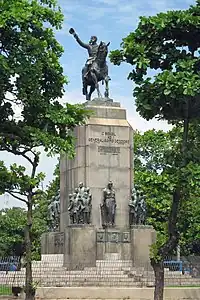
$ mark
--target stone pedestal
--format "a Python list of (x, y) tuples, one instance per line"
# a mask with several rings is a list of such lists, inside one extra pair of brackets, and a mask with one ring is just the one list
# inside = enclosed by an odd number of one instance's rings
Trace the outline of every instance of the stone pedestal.
[(138, 225), (139, 226), (136, 225), (131, 227), (131, 255), (134, 267), (139, 268), (137, 267), (141, 267), (147, 269), (151, 268), (150, 261), (150, 247), (156, 240), (156, 233), (152, 226)]
[(97, 259), (100, 260), (104, 260), (106, 259), (108, 254), (117, 254), (118, 252), (118, 257), (122, 260), (131, 260), (131, 242), (130, 238), (131, 238), (130, 234), (130, 230), (127, 229), (126, 231), (121, 229), (122, 230), (116, 229), (111, 229), (103, 230), (103, 229), (97, 231)]
[[(86, 108), (94, 112), (91, 117), (84, 126), (79, 126), (75, 129), (76, 145), (75, 147), (76, 155), (74, 159), (70, 161), (64, 154), (61, 158), (60, 167), (60, 206), (61, 210), (60, 223), (60, 228), (64, 241), (59, 250), (59, 252), (55, 245), (56, 234), (51, 233), (43, 236), (42, 247), (42, 252), (51, 254), (55, 253), (64, 253), (64, 266), (71, 270), (80, 270), (86, 267), (96, 267), (96, 260), (106, 260), (110, 257), (117, 257), (122, 261), (132, 261), (134, 267), (148, 267), (150, 263), (149, 256), (149, 247), (154, 240), (155, 236), (153, 228), (144, 226), (129, 228), (129, 201), (131, 196), (131, 192), (133, 179), (133, 131), (126, 118), (126, 110), (120, 107), (120, 103), (109, 101), (104, 101), (97, 99), (85, 104)], [(69, 194), (73, 193), (81, 181), (85, 187), (89, 187), (92, 195), (92, 199), (91, 226), (83, 225), (70, 225), (68, 208), (69, 204)], [(115, 225), (113, 228), (102, 229), (102, 224), (100, 208), (103, 198), (103, 189), (106, 188), (109, 181), (113, 182), (117, 206), (116, 210)]]
[(65, 229), (65, 236), (64, 259), (64, 266), (71, 270), (82, 270), (86, 267), (96, 267), (96, 231), (94, 226), (82, 226), (76, 225), (78, 226), (70, 226)]
[(64, 248), (64, 233), (58, 232), (48, 232), (50, 233), (46, 233), (42, 234), (41, 239), (41, 254), (63, 254)]
[(62, 232), (69, 225), (68, 206), (68, 195), (78, 186), (79, 182), (83, 182), (85, 186), (89, 186), (92, 194), (92, 218), (91, 223), (97, 228), (101, 228), (101, 223), (100, 204), (102, 200), (102, 191), (107, 185), (109, 180), (111, 180), (116, 193), (117, 210), (116, 211), (116, 226), (120, 228), (128, 228), (129, 219), (128, 218), (128, 202), (130, 198), (130, 193), (132, 186), (132, 164), (133, 158), (132, 154), (133, 142), (133, 131), (130, 125), (126, 119), (126, 110), (120, 107), (120, 104), (115, 102), (108, 102), (104, 103), (101, 99), (96, 101), (91, 101), (86, 104), (86, 108), (94, 112), (92, 116), (87, 122), (86, 125), (77, 127), (75, 131), (76, 141), (76, 157), (72, 160), (68, 160), (64, 155), (61, 159), (60, 175), (61, 179), (61, 216), (60, 227)]

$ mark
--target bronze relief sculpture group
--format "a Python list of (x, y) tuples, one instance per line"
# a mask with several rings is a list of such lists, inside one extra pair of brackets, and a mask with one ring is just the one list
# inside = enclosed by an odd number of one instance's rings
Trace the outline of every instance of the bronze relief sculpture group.
[(69, 203), (68, 210), (71, 224), (90, 224), (91, 222), (92, 199), (92, 195), (90, 192), (90, 188), (84, 186), (82, 182), (80, 182), (78, 188), (75, 188), (74, 192), (75, 193), (69, 194)]
[[(69, 203), (68, 210), (70, 218), (70, 224), (91, 224), (92, 199), (92, 195), (90, 192), (90, 188), (84, 186), (82, 181), (76, 189), (75, 187), (74, 193), (69, 195)], [(115, 227), (116, 208), (117, 207), (116, 200), (116, 196), (112, 181), (109, 181), (106, 188), (103, 189), (102, 196), (102, 202), (100, 203), (101, 223), (103, 228)], [(145, 225), (146, 217), (146, 207), (145, 198), (142, 193), (137, 191), (135, 187), (132, 191), (131, 198), (128, 205), (129, 207), (129, 223), (130, 227), (134, 225)]]
[[(73, 193), (69, 194), (68, 211), (70, 220), (70, 224), (91, 224), (92, 202), (92, 195), (89, 187), (85, 187), (81, 181), (78, 186)], [(109, 181), (106, 188), (103, 189), (102, 194), (102, 200), (100, 204), (101, 224), (103, 228), (107, 228), (114, 227), (115, 225), (116, 209), (117, 205), (116, 200), (116, 195), (115, 191), (113, 187), (113, 182)], [(128, 204), (129, 210), (129, 223), (130, 227), (134, 225), (145, 225), (147, 211), (146, 206), (145, 197), (141, 191), (139, 191), (135, 188), (132, 188), (131, 199)], [(51, 202), (48, 207), (48, 215), (49, 231), (59, 231), (60, 213), (60, 190), (53, 198)]]

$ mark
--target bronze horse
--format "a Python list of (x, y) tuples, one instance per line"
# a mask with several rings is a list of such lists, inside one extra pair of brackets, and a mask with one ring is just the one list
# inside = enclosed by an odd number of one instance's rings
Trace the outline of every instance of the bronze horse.
[[(91, 96), (95, 89), (97, 90), (98, 98), (102, 98), (99, 87), (99, 83), (101, 80), (103, 85), (105, 81), (105, 89), (104, 96), (105, 98), (109, 98), (109, 81), (111, 80), (109, 76), (108, 75), (108, 67), (106, 63), (106, 59), (108, 52), (108, 47), (110, 43), (110, 42), (107, 44), (103, 42), (102, 41), (99, 45), (98, 50), (96, 57), (86, 74), (85, 73), (83, 68), (82, 72), (83, 88), (83, 92), (86, 97), (86, 100), (91, 100)], [(87, 90), (88, 86), (90, 86), (90, 91)]]

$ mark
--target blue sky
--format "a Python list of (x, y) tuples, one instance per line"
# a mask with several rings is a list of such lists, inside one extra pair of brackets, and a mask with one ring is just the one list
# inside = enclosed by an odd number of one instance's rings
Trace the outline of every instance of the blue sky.
[[(58, 0), (59, 3), (65, 16), (65, 22), (62, 30), (56, 33), (57, 38), (64, 47), (65, 51), (61, 60), (64, 70), (70, 81), (69, 85), (66, 88), (65, 100), (72, 102), (80, 102), (84, 101), (81, 88), (81, 69), (87, 58), (87, 50), (80, 47), (68, 32), (70, 27), (73, 27), (77, 32), (79, 36), (83, 41), (88, 42), (91, 35), (96, 35), (99, 41), (111, 42), (109, 49), (112, 50), (119, 48), (122, 38), (126, 36), (138, 26), (139, 16), (144, 16), (154, 15), (160, 12), (175, 9), (186, 9), (190, 5), (195, 3), (195, 0), (116, 0)], [(143, 131), (153, 127), (164, 129), (166, 128), (166, 124), (162, 122), (157, 123), (156, 121), (147, 122), (141, 119), (135, 112), (134, 100), (132, 96), (133, 87), (133, 83), (127, 80), (128, 73), (131, 69), (131, 65), (123, 64), (120, 67), (110, 64), (108, 60), (109, 72), (111, 79), (110, 85), (111, 97), (116, 101), (120, 101), (122, 106), (126, 108), (128, 112), (128, 118), (133, 127)]]
[[(88, 42), (91, 35), (96, 35), (99, 41), (111, 42), (109, 49), (112, 50), (119, 48), (122, 38), (126, 36), (137, 27), (139, 16), (147, 16), (152, 15), (169, 10), (178, 9), (186, 9), (190, 5), (195, 3), (195, 0), (102, 0), (58, 0), (65, 17), (64, 25), (62, 30), (56, 33), (57, 40), (63, 45), (65, 51), (61, 60), (65, 73), (68, 77), (70, 82), (66, 87), (66, 92), (63, 101), (74, 103), (84, 102), (81, 85), (81, 69), (87, 58), (87, 51), (79, 46), (74, 39), (68, 32), (70, 27), (73, 27), (77, 32), (79, 36), (83, 41)], [(155, 120), (148, 122), (139, 117), (135, 110), (134, 100), (132, 96), (133, 83), (127, 80), (128, 74), (132, 66), (123, 64), (119, 67), (111, 65), (108, 60), (109, 70), (109, 74), (111, 78), (110, 87), (111, 98), (115, 101), (120, 101), (122, 106), (126, 108), (128, 113), (128, 118), (133, 127), (143, 131), (153, 128), (167, 130), (168, 126), (165, 122), (158, 122)], [(43, 153), (39, 170), (47, 173), (45, 185), (52, 179), (52, 175), (56, 162), (56, 158), (49, 159)], [(8, 166), (14, 162), (25, 165), (27, 164), (22, 159), (3, 153), (0, 158), (5, 161)], [(0, 199), (0, 207), (12, 206), (22, 204), (10, 198), (2, 196)]]

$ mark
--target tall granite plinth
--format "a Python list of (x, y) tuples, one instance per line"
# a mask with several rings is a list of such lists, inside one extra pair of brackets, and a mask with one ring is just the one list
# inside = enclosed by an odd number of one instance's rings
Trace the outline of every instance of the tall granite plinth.
[[(96, 261), (108, 260), (108, 258), (117, 257), (121, 260), (132, 262), (134, 267), (142, 267), (149, 268), (150, 264), (149, 255), (149, 247), (155, 240), (155, 232), (151, 227), (145, 226), (134, 226), (130, 229), (129, 222), (129, 201), (131, 197), (131, 193), (133, 178), (133, 131), (126, 118), (126, 110), (120, 107), (120, 103), (109, 101), (104, 101), (97, 99), (84, 104), (93, 113), (84, 126), (79, 126), (75, 129), (76, 145), (75, 147), (76, 155), (74, 159), (70, 160), (64, 155), (61, 156), (60, 167), (60, 231), (63, 238), (63, 242), (58, 253), (64, 253), (64, 266), (71, 270), (77, 269), (81, 270), (87, 267), (96, 267)], [(69, 218), (69, 194), (73, 193), (81, 181), (85, 187), (89, 187), (92, 198), (91, 225), (71, 225)], [(113, 182), (117, 207), (116, 208), (115, 225), (111, 228), (103, 228), (101, 217), (100, 204), (102, 204), (104, 187), (105, 189), (109, 181)], [(47, 253), (52, 254), (58, 251), (53, 233), (50, 233), (43, 236), (42, 244), (43, 248), (42, 253)]]
[(68, 195), (78, 186), (79, 182), (83, 182), (85, 186), (89, 186), (92, 194), (92, 218), (91, 223), (97, 228), (101, 228), (101, 223), (100, 204), (102, 200), (102, 191), (107, 185), (109, 180), (112, 180), (116, 195), (117, 208), (116, 211), (116, 226), (120, 228), (128, 228), (129, 221), (128, 216), (128, 202), (130, 198), (130, 193), (132, 186), (132, 164), (133, 158), (132, 154), (133, 136), (133, 131), (126, 118), (126, 110), (120, 107), (120, 104), (115, 102), (105, 102), (101, 100), (91, 101), (86, 104), (87, 109), (93, 111), (92, 117), (87, 121), (86, 125), (77, 127), (75, 131), (76, 141), (76, 156), (73, 160), (69, 160), (63, 155), (61, 159), (61, 166), (60, 170), (61, 182), (60, 191), (61, 189), (61, 216), (60, 227), (62, 232), (69, 225), (68, 206)]

